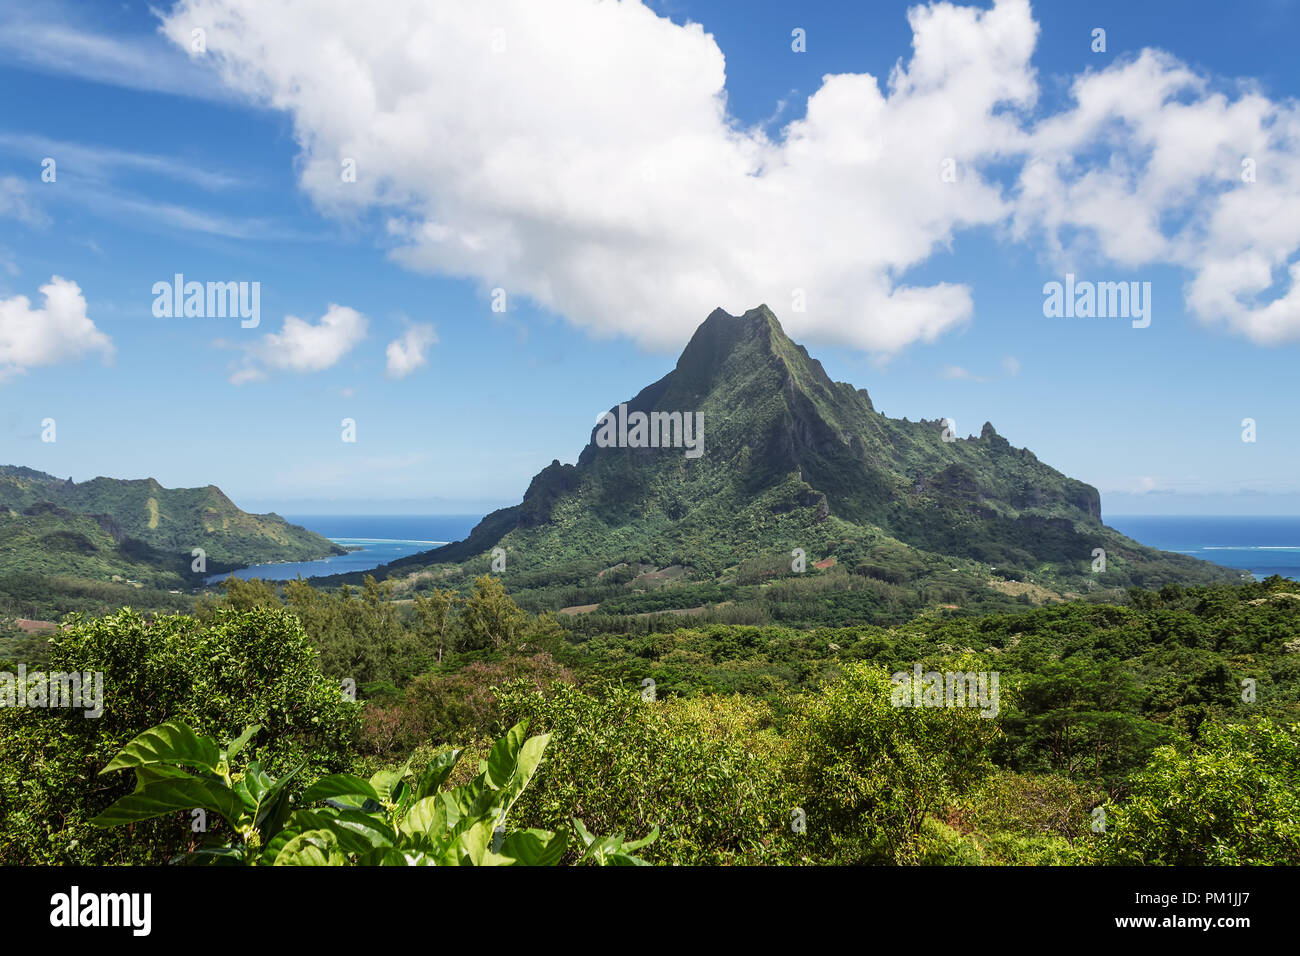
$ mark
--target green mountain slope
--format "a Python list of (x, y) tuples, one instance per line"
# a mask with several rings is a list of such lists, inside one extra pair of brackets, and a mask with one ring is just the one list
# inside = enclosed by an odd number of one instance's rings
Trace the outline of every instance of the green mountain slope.
[(198, 584), (204, 575), (192, 572), (193, 550), (199, 547), (205, 551), (208, 575), (256, 563), (308, 560), (345, 552), (322, 536), (287, 522), (277, 515), (252, 515), (241, 510), (215, 486), (191, 489), (165, 489), (153, 479), (123, 480), (99, 477), (79, 484), (28, 468), (0, 465), (0, 573), (26, 572), (107, 580), (115, 575), (158, 587)]
[[(600, 447), (593, 435), (574, 466), (554, 462), (535, 477), (520, 504), (488, 515), (466, 540), (389, 566), (394, 574), (452, 562), (485, 570), (491, 548), (507, 550), (507, 580), (589, 582), (593, 571), (626, 562), (638, 569), (680, 567), (696, 579), (732, 573), (755, 560), (788, 572), (793, 548), (804, 548), (809, 565), (832, 558), (841, 569), (897, 584), (957, 574), (970, 586), (986, 587), (992, 582), (1032, 580), (1058, 593), (1097, 587), (1237, 580), (1237, 572), (1142, 546), (1102, 524), (1098, 491), (1045, 465), (1028, 450), (1014, 448), (986, 422), (979, 437), (944, 440), (945, 422), (890, 419), (875, 410), (865, 390), (829, 380), (820, 363), (786, 336), (775, 316), (764, 305), (736, 318), (718, 309), (699, 327), (673, 371), (626, 402), (628, 412), (702, 412), (704, 453), (691, 458), (680, 448)], [(1094, 548), (1106, 552), (1106, 571), (1094, 572)]]

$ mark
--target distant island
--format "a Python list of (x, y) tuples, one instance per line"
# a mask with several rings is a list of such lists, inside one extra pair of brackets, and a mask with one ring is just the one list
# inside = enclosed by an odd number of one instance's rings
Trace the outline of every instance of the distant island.
[[(139, 589), (177, 593), (201, 586), (207, 576), (259, 563), (312, 560), (348, 552), (320, 535), (290, 523), (276, 514), (256, 515), (241, 510), (216, 486), (168, 490), (152, 478), (129, 480), (101, 477), (79, 483), (25, 467), (0, 465), (0, 599), (28, 607), (26, 617), (56, 616), (65, 611), (99, 606), (104, 601), (141, 606)], [(146, 607), (158, 602), (153, 595), (142, 602)]]

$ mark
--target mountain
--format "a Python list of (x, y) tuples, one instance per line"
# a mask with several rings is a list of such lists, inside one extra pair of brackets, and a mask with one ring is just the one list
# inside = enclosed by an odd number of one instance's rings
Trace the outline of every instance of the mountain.
[(204, 549), (207, 575), (258, 563), (309, 560), (346, 552), (329, 540), (272, 514), (256, 516), (240, 510), (219, 488), (165, 489), (155, 479), (123, 480), (100, 477), (79, 484), (24, 467), (0, 465), (0, 572), (27, 572), (103, 580), (118, 576), (161, 588), (199, 584), (205, 575), (192, 571), (194, 548)]
[[(892, 419), (875, 410), (867, 391), (830, 379), (818, 361), (786, 336), (773, 312), (761, 305), (739, 317), (716, 309), (698, 328), (672, 371), (611, 412), (629, 423), (629, 444), (636, 413), (696, 413), (702, 417), (702, 448), (605, 447), (614, 428), (598, 424), (574, 466), (554, 461), (534, 477), (520, 504), (488, 515), (465, 540), (393, 564), (391, 574), (454, 563), (485, 570), (493, 548), (506, 550), (507, 577), (530, 588), (562, 580), (581, 587), (603, 570), (626, 564), (644, 589), (664, 583), (647, 575), (740, 581), (758, 565), (789, 573), (793, 549), (804, 549), (809, 567), (816, 562), (893, 584), (942, 583), (958, 590), (1033, 583), (1059, 595), (1084, 588), (1237, 580), (1237, 572), (1145, 547), (1102, 524), (1098, 490), (1045, 465), (1028, 449), (1014, 448), (986, 422), (977, 438), (945, 434), (945, 420)], [(1093, 571), (1097, 548), (1105, 550), (1105, 571)]]

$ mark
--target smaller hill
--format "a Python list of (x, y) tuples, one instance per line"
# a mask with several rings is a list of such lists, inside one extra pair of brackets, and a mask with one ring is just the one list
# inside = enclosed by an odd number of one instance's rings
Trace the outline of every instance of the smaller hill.
[[(332, 542), (275, 514), (257, 515), (240, 510), (218, 487), (166, 489), (153, 478), (126, 480), (102, 477), (79, 483), (25, 467), (0, 465), (0, 575), (19, 573), (138, 583), (152, 587), (186, 587), (198, 585), (205, 576), (259, 563), (312, 560), (346, 552)], [(206, 557), (206, 571), (193, 571), (194, 549), (202, 549)]]

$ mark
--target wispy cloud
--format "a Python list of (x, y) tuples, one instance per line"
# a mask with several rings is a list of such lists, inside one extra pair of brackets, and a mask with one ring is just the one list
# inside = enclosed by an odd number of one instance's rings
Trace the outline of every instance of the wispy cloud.
[(60, 198), (74, 201), (79, 205), (116, 222), (141, 223), (238, 240), (283, 241), (319, 241), (322, 234), (295, 229), (266, 218), (242, 218), (217, 215), (187, 206), (101, 190), (69, 188), (60, 192)]
[(779, 99), (773, 111), (770, 115), (759, 122), (760, 128), (766, 128), (779, 122), (786, 112), (792, 101), (798, 94), (798, 89), (791, 89), (787, 95)]
[(48, 217), (34, 199), (28, 184), (15, 176), (0, 176), (0, 218), (13, 218), (30, 225), (41, 226), (48, 224)]
[(210, 171), (184, 159), (48, 138), (40, 135), (0, 131), (0, 151), (30, 158), (34, 164), (47, 157), (55, 159), (60, 174), (70, 173), (81, 179), (106, 180), (121, 172), (142, 173), (190, 183), (209, 190), (219, 190), (243, 184), (241, 178), (227, 173)]
[(968, 370), (960, 366), (948, 365), (940, 373), (943, 378), (951, 380), (962, 380), (978, 382), (989, 382), (988, 378), (976, 375)]
[(224, 102), (246, 102), (238, 92), (218, 81), (211, 73), (157, 34), (115, 35), (105, 32), (100, 26), (87, 24), (61, 4), (45, 3), (34, 10), (17, 8), (0, 11), (0, 63), (42, 72), (69, 75), (92, 82), (149, 92)]
[[(45, 157), (54, 158), (55, 185), (47, 186), (41, 195), (49, 197), (49, 203), (37, 203), (39, 188), (15, 176), (0, 176), (0, 218), (10, 217), (34, 226), (47, 226), (51, 220), (44, 207), (55, 202), (68, 202), (115, 222), (148, 225), (238, 240), (284, 241), (318, 241), (322, 234), (293, 228), (263, 217), (234, 217), (216, 214), (185, 205), (144, 197), (120, 187), (117, 181), (123, 173), (169, 178), (215, 192), (245, 183), (233, 174), (203, 169), (180, 158), (52, 139), (38, 135), (0, 131), (0, 151), (31, 158), (34, 172)], [(103, 252), (87, 239), (93, 251)]]
[[(993, 376), (977, 374), (961, 366), (949, 365), (941, 369), (940, 376), (950, 380), (961, 380), (979, 383), (987, 383), (997, 380), (997, 376)], [(1001, 360), (1001, 367), (1005, 378), (1015, 377), (1021, 369), (1021, 364), (1015, 357), (1007, 356)]]
[(429, 348), (438, 342), (438, 337), (433, 325), (425, 323), (416, 323), (408, 326), (402, 337), (389, 343), (386, 350), (386, 375), (393, 379), (402, 379), (427, 363), (427, 353)]

